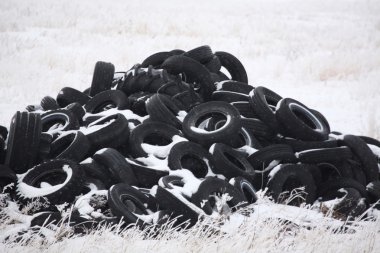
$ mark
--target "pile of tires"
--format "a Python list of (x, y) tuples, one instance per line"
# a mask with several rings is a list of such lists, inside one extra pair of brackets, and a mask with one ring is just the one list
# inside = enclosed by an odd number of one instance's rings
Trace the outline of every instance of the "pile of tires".
[(369, 137), (346, 135), (331, 131), (327, 119), (319, 112), (291, 98), (285, 98), (265, 87), (249, 86), (247, 74), (241, 62), (234, 56), (225, 52), (213, 52), (209, 46), (202, 46), (186, 52), (178, 49), (154, 54), (125, 72), (115, 72), (114, 64), (103, 62), (96, 63), (91, 86), (83, 92), (69, 87), (61, 89), (56, 98), (45, 96), (39, 105), (28, 105), (25, 111), (16, 113), (12, 119), (9, 129), (0, 126), (0, 190), (23, 210), (34, 216), (31, 226), (63, 222), (58, 206), (66, 203), (66, 210), (73, 210), (69, 223), (74, 227), (90, 229), (99, 225), (120, 222), (142, 226), (163, 223), (170, 219), (190, 227), (204, 217), (215, 217), (233, 212), (257, 201), (256, 191), (263, 189), (276, 202), (294, 205), (334, 202), (333, 209), (340, 217), (353, 218), (363, 214), (370, 206), (374, 206), (380, 198), (379, 166), (380, 142)]

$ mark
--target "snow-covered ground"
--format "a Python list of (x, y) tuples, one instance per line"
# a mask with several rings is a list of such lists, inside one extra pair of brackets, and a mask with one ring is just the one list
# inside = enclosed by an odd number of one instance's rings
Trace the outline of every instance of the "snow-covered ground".
[[(26, 105), (38, 103), (44, 95), (55, 96), (62, 87), (67, 86), (84, 89), (90, 85), (95, 61), (102, 60), (114, 63), (117, 70), (125, 70), (155, 52), (178, 48), (186, 50), (208, 43), (214, 50), (227, 51), (237, 56), (246, 67), (251, 85), (256, 86), (261, 85), (272, 89), (284, 97), (292, 97), (324, 113), (333, 129), (347, 133), (362, 134), (380, 138), (380, 110), (378, 104), (380, 98), (380, 1), (376, 0), (296, 0), (284, 1), (280, 0), (190, 1), (119, 0), (113, 2), (94, 0), (75, 1), (23, 0), (0, 0), (0, 124), (9, 126), (10, 120), (16, 110), (22, 110)], [(63, 242), (53, 247), (55, 252), (82, 251), (137, 251), (154, 252), (180, 250), (187, 251), (230, 252), (235, 250), (256, 252), (288, 250), (294, 252), (320, 251), (329, 247), (331, 252), (351, 251), (369, 252), (379, 248), (380, 239), (375, 227), (355, 234), (334, 236), (322, 229), (298, 234), (280, 241), (276, 240), (276, 233), (265, 228), (263, 233), (263, 222), (251, 226), (252, 230), (239, 233), (213, 242), (215, 238), (189, 237), (181, 235), (170, 241), (141, 241), (139, 236), (132, 235), (121, 240), (110, 235), (89, 237), (87, 241)], [(30, 251), (40, 251), (40, 248), (29, 248)]]

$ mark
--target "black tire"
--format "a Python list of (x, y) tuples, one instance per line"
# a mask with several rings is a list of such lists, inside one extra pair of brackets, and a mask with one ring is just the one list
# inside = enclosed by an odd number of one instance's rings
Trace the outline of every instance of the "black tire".
[(50, 154), (49, 153), (50, 158), (67, 159), (78, 162), (82, 161), (87, 155), (89, 151), (91, 146), (86, 136), (82, 132), (78, 131), (62, 135), (55, 140), (51, 143)]
[(216, 101), (222, 101), (230, 103), (235, 102), (248, 102), (249, 100), (249, 96), (243, 93), (234, 92), (230, 91), (225, 91), (217, 90), (219, 91), (215, 91), (212, 93), (211, 100)]
[[(66, 202), (71, 203), (81, 191), (83, 182), (83, 173), (77, 163), (69, 160), (60, 159), (56, 159), (38, 165), (29, 170), (19, 181), (17, 188), (17, 193), (20, 198), (28, 202), (40, 198), (45, 198), (52, 204), (62, 204)], [(39, 188), (41, 182), (46, 182), (51, 185), (43, 188)], [(32, 192), (29, 187), (34, 187)], [(46, 190), (49, 188), (53, 189), (50, 191)], [(58, 189), (56, 185), (60, 185)], [(65, 177), (61, 177), (65, 174)]]
[(168, 124), (180, 129), (182, 125), (182, 123), (177, 117), (180, 110), (174, 103), (169, 96), (168, 96), (161, 94), (156, 94), (152, 96), (151, 96), (147, 102), (146, 105), (146, 109), (150, 117), (150, 119)]
[(215, 52), (215, 54), (219, 59), (221, 63), (222, 66), (227, 69), (231, 76), (231, 79), (237, 81), (245, 83), (248, 83), (248, 77), (245, 69), (243, 65), (236, 57), (229, 53), (221, 51), (217, 51), (219, 52)]
[(374, 145), (375, 146), (380, 147), (380, 141), (376, 139), (366, 136), (357, 136), (359, 137), (368, 144), (370, 145)]
[[(241, 127), (240, 115), (238, 111), (233, 106), (228, 103), (219, 101), (213, 101), (211, 102), (204, 103), (195, 107), (188, 113), (184, 119), (182, 126), (182, 130), (185, 136), (189, 138), (190, 140), (205, 146), (209, 146), (214, 143), (222, 143), (231, 144), (231, 139), (238, 132)], [(203, 121), (209, 118), (217, 117), (218, 116), (225, 117), (226, 123), (220, 128), (214, 131), (207, 131), (203, 129), (198, 128), (199, 124)]]
[(179, 199), (172, 193), (170, 191), (158, 186), (155, 196), (159, 205), (161, 210), (167, 210), (171, 218), (177, 221), (175, 224), (181, 225), (188, 228), (196, 224), (198, 220), (199, 213), (188, 205)]
[(337, 148), (338, 146), (338, 140), (331, 139), (324, 141), (303, 141), (295, 139), (289, 138), (277, 138), (275, 141), (280, 144), (285, 144), (291, 146), (295, 152), (301, 152), (306, 150), (319, 149), (324, 149)]
[(72, 103), (77, 102), (82, 105), (86, 104), (90, 99), (90, 97), (82, 92), (77, 90), (73, 88), (67, 87), (65, 87), (61, 89), (57, 96), (56, 100), (58, 104), (61, 108), (65, 107), (68, 105)]
[(279, 125), (275, 114), (277, 105), (282, 98), (281, 96), (270, 90), (264, 87), (259, 86), (254, 89), (249, 93), (251, 106), (254, 111), (261, 121), (262, 120), (268, 127), (277, 132)]
[(134, 174), (131, 166), (121, 154), (116, 150), (111, 148), (107, 148), (99, 151), (93, 155), (93, 159), (97, 162), (102, 165), (109, 170), (112, 181), (114, 184), (119, 183), (125, 183), (129, 185), (137, 186), (138, 182)]
[(358, 216), (357, 212), (354, 212), (362, 197), (360, 193), (357, 189), (353, 188), (340, 188), (342, 189), (337, 189), (326, 193), (325, 196), (322, 196), (322, 200), (325, 201), (331, 200), (339, 197), (339, 201), (333, 206), (333, 210), (338, 217), (342, 215), (346, 218), (346, 217), (354, 215), (354, 216)]
[(220, 71), (221, 67), (221, 63), (218, 57), (214, 55), (211, 60), (210, 60), (206, 63), (204, 63), (205, 67), (211, 72), (214, 73), (218, 73)]
[(244, 101), (239, 101), (237, 102), (231, 102), (231, 106), (232, 105), (239, 111), (240, 115), (246, 118), (257, 118), (257, 116), (253, 110), (250, 104), (250, 102)]
[(233, 184), (232, 185), (236, 188), (245, 196), (245, 201), (246, 199), (247, 203), (251, 204), (256, 202), (258, 198), (256, 194), (256, 190), (253, 186), (250, 181), (243, 177), (237, 177), (230, 180), (233, 180)]
[(112, 85), (113, 77), (114, 77), (115, 69), (114, 64), (105, 62), (99, 61), (95, 64), (95, 67), (91, 86), (90, 91), (90, 96), (94, 97), (96, 95), (101, 92), (106, 91), (111, 89)]
[(347, 160), (347, 162), (350, 166), (353, 175), (352, 176), (353, 180), (354, 179), (358, 182), (364, 186), (366, 186), (368, 182), (367, 183), (366, 175), (363, 169), (363, 167), (361, 163), (355, 160)]
[[(245, 196), (236, 188), (224, 180), (212, 177), (206, 177), (199, 186), (198, 191), (192, 195), (191, 199), (193, 203), (204, 211), (207, 215), (211, 215), (213, 213), (215, 206), (215, 195), (228, 194), (231, 199), (225, 203), (234, 211), (246, 203)], [(212, 200), (212, 196), (214, 199)]]
[(186, 52), (183, 55), (191, 58), (203, 64), (212, 60), (214, 56), (212, 52), (212, 50), (208, 45), (204, 45), (193, 49)]
[(79, 103), (75, 102), (76, 103), (72, 103), (67, 106), (66, 107), (65, 109), (72, 112), (76, 117), (79, 121), (79, 123), (82, 123), (83, 121), (83, 117), (84, 117), (86, 113), (84, 109)]
[(193, 59), (185, 56), (171, 56), (163, 63), (161, 67), (167, 71), (172, 74), (177, 74), (184, 73), (188, 79), (187, 82), (190, 83), (195, 83), (199, 84), (199, 91), (204, 100), (208, 100), (211, 96), (211, 95), (215, 88), (214, 87), (211, 75), (207, 68), (200, 63)]
[(159, 182), (159, 185), (165, 188), (170, 190), (174, 189), (173, 186), (182, 187), (180, 188), (184, 187), (185, 184), (183, 180), (183, 177), (178, 176), (174, 175), (168, 175), (166, 176), (161, 178)]
[(112, 213), (120, 219), (121, 217), (126, 224), (130, 224), (143, 225), (145, 221), (139, 219), (137, 215), (147, 215), (149, 214), (146, 206), (148, 202), (148, 197), (138, 190), (124, 183), (119, 183), (111, 187), (108, 192), (108, 204), (110, 208)]
[(140, 157), (147, 157), (148, 153), (143, 149), (142, 144), (146, 141), (152, 142), (151, 144), (160, 146), (169, 144), (173, 141), (173, 137), (177, 135), (182, 136), (179, 130), (169, 125), (159, 122), (145, 122), (132, 130), (129, 141), (129, 147), (130, 155), (135, 158)]
[(249, 85), (249, 84), (232, 80), (226, 80), (228, 81), (224, 81), (217, 83), (216, 84), (216, 90), (220, 90), (227, 91), (242, 93), (248, 95), (254, 88), (254, 87)]
[(365, 141), (364, 141), (359, 137), (352, 135), (344, 135), (343, 140), (344, 144), (348, 146), (357, 157), (361, 163), (363, 167), (363, 170), (366, 175), (367, 182), (371, 182), (379, 179), (379, 168), (378, 166), (376, 157), (368, 146)]
[(250, 180), (252, 180), (255, 174), (254, 168), (251, 165), (246, 158), (247, 156), (245, 153), (235, 150), (228, 146), (220, 143), (217, 143), (210, 147), (210, 152), (212, 155), (214, 163), (214, 167), (212, 169), (215, 173), (219, 173), (224, 175), (228, 179), (235, 177), (240, 176), (244, 177)]
[(182, 110), (189, 111), (196, 106), (202, 103), (203, 101), (199, 94), (194, 91), (193, 87), (190, 87), (188, 90), (177, 94), (172, 97), (173, 102)]
[(5, 160), (5, 164), (9, 166), (16, 174), (20, 174), (26, 172), (30, 168), (35, 165), (37, 158), (39, 148), (41, 133), (42, 126), (41, 125), (41, 118), (39, 114), (30, 113), (26, 112), (16, 112), (12, 119), (9, 131), (9, 134), (7, 142), (7, 150)]
[(136, 114), (140, 116), (144, 116), (148, 115), (148, 113), (146, 109), (146, 104), (149, 99), (154, 95), (154, 93), (144, 92), (138, 92), (130, 95), (128, 98), (130, 106), (130, 110), (131, 110)]
[(150, 65), (156, 68), (160, 66), (165, 60), (171, 56), (176, 55), (172, 52), (158, 52), (148, 57), (141, 63), (141, 67), (146, 68)]
[(90, 161), (86, 160), (80, 164), (79, 165), (80, 169), (84, 172), (86, 178), (92, 178), (98, 180), (99, 180), (104, 184), (107, 189), (113, 184), (112, 178), (109, 176), (110, 172), (108, 169), (99, 163), (92, 159), (88, 160)]
[[(91, 123), (88, 127), (87, 131), (83, 129), (83, 132), (87, 137), (91, 145), (90, 154), (102, 148), (117, 148), (123, 145), (128, 143), (130, 132), (127, 119), (121, 114), (115, 114), (113, 115), (105, 116)], [(91, 131), (91, 127), (95, 127), (96, 131)], [(103, 127), (99, 128), (99, 125), (103, 125)]]
[(41, 101), (40, 104), (44, 111), (53, 110), (55, 110), (59, 109), (59, 105), (58, 105), (56, 100), (53, 98), (49, 96), (45, 96)]
[(50, 133), (51, 134), (55, 135), (61, 132), (71, 130), (78, 130), (80, 126), (79, 122), (77, 118), (71, 111), (64, 109), (57, 109), (59, 110), (50, 111), (46, 112), (41, 115), (42, 128), (42, 132)]
[(213, 161), (211, 154), (200, 145), (196, 143), (192, 142), (179, 142), (172, 147), (168, 156), (168, 165), (171, 170), (186, 169), (190, 170), (196, 177), (200, 178), (204, 178), (208, 174), (209, 174), (212, 167)]
[(137, 180), (138, 184), (139, 187), (150, 188), (151, 188), (155, 185), (156, 185), (160, 178), (169, 175), (169, 172), (167, 171), (154, 168), (148, 166), (143, 163), (133, 159), (126, 159), (126, 160), (130, 165)]
[(255, 170), (263, 171), (264, 170), (269, 166), (272, 161), (277, 160), (281, 161), (283, 163), (293, 163), (297, 162), (297, 159), (291, 147), (287, 145), (278, 144), (274, 144), (269, 146), (268, 146), (261, 149), (250, 155), (247, 159), (251, 165), (252, 165)]
[(276, 135), (277, 134), (262, 121), (258, 119), (254, 118), (241, 118), (242, 126), (252, 133), (255, 137), (269, 139), (269, 140), (273, 139)]
[(8, 193), (14, 190), (15, 186), (16, 188), (17, 180), (18, 180), (16, 175), (14, 171), (11, 170), (8, 166), (0, 164), (0, 193)]
[(300, 162), (305, 163), (314, 164), (326, 162), (333, 162), (345, 160), (352, 158), (352, 153), (350, 148), (346, 147), (337, 147), (333, 148), (325, 148), (319, 149), (305, 150), (298, 153), (298, 157)]
[(231, 147), (236, 148), (243, 148), (248, 146), (249, 147), (256, 149), (261, 149), (262, 147), (261, 143), (258, 141), (252, 133), (252, 132), (243, 127), (242, 127), (236, 135), (235, 138), (231, 144)]
[(330, 132), (329, 124), (327, 125), (324, 118), (318, 117), (318, 115), (313, 113), (309, 108), (297, 101), (289, 98), (285, 98), (280, 101), (275, 114), (278, 121), (280, 125), (279, 132), (286, 136), (306, 141), (323, 141), (328, 140), (328, 136)]
[(296, 188), (304, 186), (306, 190), (304, 190), (307, 195), (305, 198), (305, 203), (310, 204), (314, 202), (316, 198), (317, 188), (313, 177), (307, 165), (299, 164), (284, 164), (278, 166), (271, 171), (267, 185), (270, 194), (276, 202), (280, 201), (281, 193), (286, 191), (290, 191)]
[(338, 179), (325, 182), (319, 187), (319, 196), (323, 196), (324, 195), (328, 192), (334, 190), (338, 190), (341, 188), (353, 188), (357, 190), (363, 197), (367, 197), (366, 187), (361, 184), (357, 181), (353, 179), (349, 178), (338, 178)]
[(8, 135), (8, 131), (6, 127), (5, 126), (1, 126), (0, 124), (0, 138), (3, 138), (1, 139), (6, 140)]
[(129, 102), (127, 97), (122, 91), (116, 90), (107, 90), (109, 91), (104, 91), (97, 94), (87, 102), (84, 106), (86, 112), (95, 114), (105, 110), (109, 109), (109, 107), (115, 107), (119, 110), (129, 109)]
[(375, 180), (377, 181), (373, 181), (367, 184), (366, 189), (366, 190), (368, 193), (368, 194), (372, 199), (372, 201), (373, 203), (379, 200), (380, 198), (380, 180)]

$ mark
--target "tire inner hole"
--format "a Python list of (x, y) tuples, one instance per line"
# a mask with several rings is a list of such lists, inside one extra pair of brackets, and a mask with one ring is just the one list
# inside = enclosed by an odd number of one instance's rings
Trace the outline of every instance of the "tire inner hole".
[(51, 185), (56, 185), (64, 183), (67, 177), (67, 175), (63, 170), (59, 169), (51, 169), (53, 170), (46, 171), (42, 173), (32, 181), (30, 185), (31, 185), (38, 188), (41, 187), (41, 183), (47, 183)]
[(277, 103), (278, 105), (278, 100), (273, 98), (270, 96), (268, 96), (264, 95), (264, 97), (267, 103), (269, 108), (274, 112), (276, 111)]
[(195, 127), (206, 130), (207, 131), (214, 131), (223, 127), (225, 124), (227, 120), (227, 118), (224, 114), (216, 112), (209, 112), (211, 113), (207, 113), (198, 118), (195, 123)]
[(199, 178), (202, 178), (206, 176), (208, 172), (208, 167), (206, 163), (199, 157), (192, 154), (184, 154), (186, 155), (182, 156), (180, 161), (181, 163), (181, 167), (184, 168), (188, 169), (193, 172), (194, 175)]
[(70, 134), (64, 137), (60, 140), (60, 145), (51, 145), (51, 149), (50, 154), (51, 157), (56, 157), (70, 146), (70, 144), (74, 141), (76, 134)]
[(43, 120), (42, 123), (42, 132), (45, 132), (56, 129), (63, 127), (66, 123), (66, 119), (58, 118), (48, 118), (50, 119)]
[(246, 171), (246, 169), (242, 162), (240, 162), (240, 160), (234, 156), (228, 153), (229, 152), (225, 152), (223, 153), (226, 158), (233, 164), (241, 170), (244, 171)]
[(131, 199), (131, 197), (127, 195), (121, 195), (121, 200), (123, 204), (127, 207), (128, 211), (129, 211), (136, 214), (141, 215), (145, 214), (144, 210), (143, 209), (139, 207), (139, 205), (134, 202), (137, 200)]
[(291, 107), (292, 112), (296, 115), (296, 117), (306, 124), (308, 126), (313, 129), (317, 129), (317, 127), (313, 120), (311, 118), (298, 108), (297, 107), (293, 107), (292, 109)]

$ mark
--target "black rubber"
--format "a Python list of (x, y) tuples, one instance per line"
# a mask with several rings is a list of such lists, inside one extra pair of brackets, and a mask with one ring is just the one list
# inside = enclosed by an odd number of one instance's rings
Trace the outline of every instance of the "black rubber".
[(364, 172), (366, 176), (367, 182), (371, 182), (379, 179), (379, 170), (376, 157), (368, 146), (365, 141), (363, 141), (360, 137), (352, 135), (344, 135), (343, 140), (344, 144), (348, 146), (357, 157), (361, 163), (363, 167), (362, 167)]
[(58, 225), (59, 225), (62, 220), (62, 217), (60, 212), (41, 212), (34, 214), (32, 219), (30, 223), (30, 227), (45, 227), (48, 225), (52, 224), (57, 226)]
[(72, 103), (65, 107), (66, 110), (70, 111), (76, 116), (79, 121), (79, 123), (82, 123), (83, 121), (83, 117), (84, 117), (86, 113), (84, 109), (79, 103), (75, 102), (76, 103)]
[(222, 101), (230, 103), (235, 102), (243, 102), (241, 101), (248, 102), (249, 100), (249, 96), (243, 93), (234, 92), (230, 91), (225, 91), (217, 90), (212, 93), (211, 100), (216, 101)]
[(186, 52), (183, 55), (191, 58), (203, 64), (208, 62), (213, 59), (214, 55), (213, 56), (212, 50), (208, 45), (204, 45), (193, 49)]
[(148, 92), (136, 92), (138, 93), (134, 93), (129, 96), (128, 99), (130, 106), (130, 110), (131, 110), (136, 114), (140, 116), (144, 116), (149, 114), (148, 113), (146, 109), (146, 103), (149, 99), (149, 98), (153, 96), (155, 94)]
[(361, 184), (357, 181), (353, 179), (349, 178), (338, 178), (338, 179), (325, 182), (319, 187), (318, 192), (319, 190), (319, 195), (322, 196), (326, 194), (328, 192), (332, 190), (338, 190), (341, 188), (353, 188), (357, 190), (363, 197), (367, 197), (366, 187)]
[(268, 167), (271, 162), (277, 160), (282, 162), (283, 163), (293, 163), (297, 161), (297, 159), (294, 153), (294, 152), (290, 146), (281, 144), (275, 144), (268, 146), (261, 149), (250, 155), (247, 159), (251, 165), (252, 165), (255, 170), (263, 171), (264, 170)]
[[(93, 131), (89, 133), (84, 132), (88, 139), (91, 145), (90, 154), (102, 148), (117, 148), (123, 145), (128, 143), (130, 133), (127, 119), (121, 114), (115, 114), (113, 115), (106, 116), (95, 121), (88, 125), (88, 128), (96, 127), (96, 131)], [(102, 125), (104, 126), (98, 129), (98, 125)]]
[(233, 181), (233, 186), (239, 190), (245, 197), (245, 200), (250, 204), (254, 203), (256, 202), (258, 198), (256, 194), (256, 191), (250, 181), (243, 177), (237, 177), (232, 179)]
[(83, 163), (79, 164), (80, 169), (84, 172), (85, 176), (85, 178), (92, 178), (101, 181), (107, 189), (111, 186), (113, 185), (113, 183), (112, 178), (108, 175), (110, 175), (110, 173), (109, 169), (92, 159), (88, 160), (90, 161), (81, 162)]
[(333, 210), (337, 216), (343, 215), (345, 217), (352, 216), (356, 217), (362, 213), (355, 212), (355, 210), (360, 201), (362, 197), (360, 193), (357, 189), (353, 188), (347, 188), (342, 188), (334, 190), (327, 192), (323, 197), (322, 195), (322, 200), (325, 201), (331, 200), (336, 198), (340, 199), (337, 201), (333, 207)]
[(291, 138), (276, 138), (276, 142), (280, 144), (285, 144), (291, 146), (295, 152), (299, 152), (307, 150), (316, 149), (322, 149), (337, 148), (338, 146), (338, 140), (331, 139), (324, 141), (303, 141)]
[(199, 215), (196, 211), (176, 197), (175, 195), (168, 190), (158, 186), (155, 196), (159, 205), (160, 209), (167, 210), (168, 214), (172, 217), (169, 218), (177, 221), (176, 224), (183, 224), (182, 226), (186, 227), (190, 227), (196, 224)]
[(95, 114), (108, 109), (111, 108), (116, 108), (119, 110), (129, 109), (129, 102), (127, 97), (122, 91), (116, 90), (107, 90), (109, 91), (105, 91), (98, 93), (92, 98), (84, 105), (86, 112)]
[(285, 98), (280, 101), (275, 114), (280, 126), (279, 130), (283, 135), (297, 139), (307, 141), (323, 141), (328, 140), (328, 136), (330, 132), (330, 129), (324, 118), (319, 117), (318, 114), (314, 114), (311, 110), (301, 103), (293, 99)]
[(65, 107), (68, 105), (72, 103), (77, 102), (82, 105), (86, 104), (90, 99), (90, 97), (82, 92), (77, 90), (73, 88), (67, 87), (65, 87), (61, 89), (57, 96), (56, 100), (58, 104), (61, 108)]
[(242, 93), (248, 95), (254, 88), (254, 87), (249, 85), (249, 84), (232, 80), (226, 80), (228, 81), (224, 81), (217, 83), (216, 84), (216, 90), (220, 90), (227, 91)]
[(246, 101), (239, 101), (237, 102), (231, 102), (231, 106), (232, 105), (239, 111), (240, 115), (246, 118), (257, 118), (257, 116), (253, 110), (250, 104), (250, 102)]
[(229, 53), (221, 51), (217, 51), (219, 52), (215, 52), (215, 54), (219, 59), (220, 61), (222, 66), (230, 73), (231, 77), (232, 80), (239, 81), (239, 82), (248, 83), (248, 77), (245, 69), (243, 65), (236, 57)]
[(367, 184), (366, 189), (366, 190), (368, 193), (368, 194), (372, 199), (372, 204), (380, 199), (380, 180), (375, 180), (377, 181), (373, 181)]
[(343, 147), (328, 148), (305, 150), (298, 153), (298, 157), (300, 162), (305, 163), (314, 164), (326, 162), (333, 162), (337, 161), (350, 159), (353, 156), (350, 148), (342, 146)]
[(8, 193), (14, 190), (16, 186), (18, 180), (16, 175), (14, 171), (9, 168), (8, 166), (0, 164), (0, 193)]
[(151, 120), (162, 122), (173, 126), (177, 128), (177, 129), (181, 129), (182, 123), (177, 117), (180, 110), (176, 105), (171, 99), (169, 96), (161, 94), (155, 94), (148, 99), (146, 103), (146, 111), (147, 111), (149, 115)]
[(215, 198), (216, 196), (220, 197), (223, 194), (228, 194), (231, 199), (225, 203), (234, 211), (243, 204), (247, 201), (242, 193), (236, 188), (224, 180), (212, 177), (206, 177), (199, 186), (198, 191), (192, 195), (191, 199), (193, 203), (204, 211), (207, 215), (211, 215), (215, 211)]
[[(63, 159), (55, 159), (36, 166), (29, 170), (19, 181), (17, 188), (17, 193), (20, 198), (30, 202), (35, 199), (44, 197), (52, 204), (62, 204), (66, 202), (72, 202), (82, 189), (83, 179), (83, 173), (78, 164), (72, 161)], [(56, 185), (62, 184), (60, 188), (48, 194), (42, 193), (32, 193), (20, 186), (23, 183), (31, 187), (40, 188), (40, 182), (48, 182), (51, 186), (46, 187), (52, 187)], [(69, 172), (65, 172), (65, 169), (68, 169), (71, 168), (71, 177), (67, 178)]]
[(201, 178), (205, 178), (209, 171), (213, 165), (213, 160), (211, 154), (200, 145), (196, 143), (188, 141), (190, 142), (180, 142), (176, 144), (172, 147), (168, 156), (168, 165), (171, 170), (186, 169), (190, 170), (196, 177)]
[(221, 63), (218, 57), (214, 55), (211, 60), (210, 60), (206, 63), (204, 63), (205, 66), (210, 72), (215, 73), (219, 72), (221, 68)]
[(53, 110), (59, 109), (59, 105), (58, 105), (56, 100), (53, 98), (49, 96), (45, 96), (41, 101), (40, 104), (44, 111)]
[(82, 161), (87, 155), (90, 148), (90, 144), (86, 136), (82, 132), (78, 131), (62, 135), (52, 142), (51, 145), (50, 153), (49, 155), (51, 159), (53, 158), (68, 159), (73, 161), (78, 162)]
[(5, 164), (9, 166), (16, 174), (20, 174), (25, 172), (32, 167), (36, 163), (39, 147), (42, 127), (41, 122), (41, 118), (39, 114), (30, 113), (26, 112), (16, 112), (12, 119), (11, 124), (9, 129), (9, 133), (7, 141), (7, 150), (5, 160)]
[(380, 147), (380, 141), (371, 137), (365, 136), (357, 136), (359, 137), (363, 140), (368, 144), (373, 145), (379, 147)]
[(98, 151), (94, 154), (93, 159), (100, 164), (107, 168), (109, 172), (109, 176), (114, 184), (119, 183), (125, 183), (132, 186), (133, 185), (135, 186), (139, 184), (134, 174), (131, 166), (126, 160), (124, 156), (120, 154), (117, 150), (111, 148), (107, 148)]
[(262, 121), (258, 119), (254, 118), (243, 118), (241, 119), (242, 125), (243, 127), (252, 132), (252, 134), (256, 137), (269, 139), (269, 140), (273, 139), (276, 135), (277, 134)]
[(161, 67), (167, 71), (172, 74), (177, 74), (184, 73), (187, 79), (186, 82), (191, 83), (195, 82), (195, 83), (199, 84), (199, 92), (204, 99), (207, 100), (210, 98), (212, 93), (215, 89), (213, 83), (209, 70), (197, 61), (185, 56), (171, 56), (163, 63)]
[(112, 86), (113, 76), (114, 78), (115, 69), (114, 65), (111, 63), (104, 62), (100, 61), (98, 61), (95, 65), (93, 77), (89, 95), (93, 97), (99, 93), (105, 91), (110, 90)]
[(255, 174), (254, 169), (247, 159), (247, 155), (245, 153), (235, 150), (228, 146), (220, 143), (217, 143), (210, 147), (210, 152), (212, 155), (214, 162), (214, 166), (212, 169), (215, 173), (219, 173), (224, 175), (228, 179), (235, 177), (240, 176), (244, 177), (250, 180), (252, 180)]
[(173, 186), (179, 187), (183, 188), (185, 184), (183, 180), (183, 177), (178, 176), (174, 175), (168, 175), (161, 178), (159, 184), (160, 185), (166, 189), (174, 189)]
[(122, 218), (126, 224), (130, 224), (143, 225), (143, 220), (139, 219), (137, 215), (147, 215), (149, 214), (146, 206), (148, 202), (148, 197), (144, 194), (138, 190), (124, 183), (119, 183), (111, 187), (108, 192), (108, 204), (110, 208), (112, 213), (119, 218)]
[(281, 96), (270, 90), (264, 87), (259, 86), (252, 90), (249, 94), (252, 108), (260, 120), (261, 120), (272, 130), (277, 132), (279, 125), (275, 114), (277, 105), (282, 98)]
[(63, 131), (74, 130), (78, 130), (80, 126), (80, 124), (78, 118), (71, 111), (64, 109), (59, 109), (57, 110), (49, 111), (42, 114), (41, 116), (42, 128), (42, 132), (47, 132), (53, 134), (55, 134), (59, 133)]
[(126, 159), (127, 161), (130, 165), (137, 180), (138, 184), (139, 187), (150, 188), (157, 184), (160, 178), (161, 178), (168, 175), (170, 173), (167, 171), (154, 168), (148, 166), (143, 163), (133, 159)]
[(141, 67), (146, 68), (150, 65), (157, 68), (158, 67), (168, 58), (171, 56), (176, 55), (172, 52), (158, 52), (148, 57), (141, 63)]
[(141, 144), (147, 141), (151, 144), (160, 146), (170, 144), (172, 140), (175, 135), (182, 136), (181, 132), (170, 125), (164, 123), (158, 122), (145, 122), (132, 130), (129, 140), (129, 147), (130, 155), (135, 158), (140, 157), (147, 157), (148, 153), (144, 151)]
[(304, 190), (306, 194), (305, 201), (308, 205), (314, 202), (317, 196), (317, 188), (313, 177), (311, 173), (308, 169), (308, 165), (300, 164), (284, 164), (278, 166), (274, 169), (273, 169), (269, 175), (269, 179), (267, 185), (270, 194), (276, 202), (281, 200), (281, 193), (295, 189), (304, 186), (305, 188)]
[[(223, 143), (230, 144), (233, 136), (238, 132), (241, 127), (241, 124), (239, 112), (233, 106), (228, 103), (219, 101), (213, 101), (204, 103), (195, 107), (188, 113), (184, 119), (182, 126), (182, 130), (185, 136), (191, 140), (205, 146), (209, 146), (215, 143)], [(198, 127), (201, 123), (209, 118), (218, 117), (223, 117), (228, 121), (222, 127), (214, 131), (207, 131)]]

